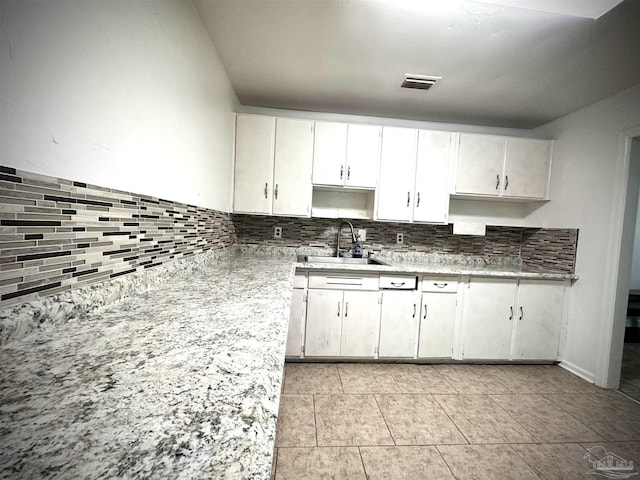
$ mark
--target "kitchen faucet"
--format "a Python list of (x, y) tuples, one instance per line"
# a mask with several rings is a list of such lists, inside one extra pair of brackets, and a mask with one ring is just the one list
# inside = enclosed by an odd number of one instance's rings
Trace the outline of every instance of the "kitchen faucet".
[(355, 233), (354, 228), (351, 222), (345, 220), (340, 223), (340, 224), (338, 228), (337, 236), (336, 257), (340, 257), (340, 245), (341, 231), (342, 227), (344, 224), (348, 224), (350, 228), (351, 232), (352, 245), (357, 243), (357, 238)]

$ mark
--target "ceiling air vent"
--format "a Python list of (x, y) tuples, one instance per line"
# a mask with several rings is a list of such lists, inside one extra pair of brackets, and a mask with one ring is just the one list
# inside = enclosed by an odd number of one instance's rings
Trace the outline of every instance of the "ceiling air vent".
[(400, 87), (407, 88), (429, 90), (436, 82), (443, 77), (409, 74), (405, 74), (405, 79)]

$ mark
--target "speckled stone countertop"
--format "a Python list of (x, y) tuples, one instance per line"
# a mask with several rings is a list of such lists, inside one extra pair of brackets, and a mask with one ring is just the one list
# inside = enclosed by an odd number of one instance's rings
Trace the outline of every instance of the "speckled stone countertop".
[(68, 320), (49, 329), (33, 331), (0, 347), (0, 478), (33, 478), (96, 479), (100, 478), (207, 479), (269, 479), (283, 366), (295, 258), (244, 254), (231, 254), (176, 275), (170, 282), (80, 318)]
[(481, 265), (434, 263), (426, 262), (422, 263), (414, 261), (403, 261), (388, 259), (381, 256), (376, 257), (389, 265), (366, 265), (340, 264), (305, 262), (296, 262), (296, 267), (300, 269), (317, 270), (323, 270), (363, 271), (375, 273), (401, 273), (447, 275), (465, 275), (489, 277), (518, 278), (555, 280), (576, 280), (577, 276), (573, 274), (551, 272), (529, 269), (513, 265)]

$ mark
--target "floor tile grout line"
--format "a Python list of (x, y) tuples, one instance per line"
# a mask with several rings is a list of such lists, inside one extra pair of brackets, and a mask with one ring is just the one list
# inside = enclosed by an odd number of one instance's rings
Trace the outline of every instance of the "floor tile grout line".
[(343, 382), (341, 377), (339, 365), (337, 363), (336, 365), (336, 370), (338, 375), (338, 379), (340, 383), (340, 387), (342, 391), (342, 394), (345, 394), (345, 391)]
[(467, 444), (471, 444), (470, 440), (467, 437), (449, 414), (444, 407), (438, 400), (435, 396), (436, 395), (432, 395), (430, 396), (434, 399), (433, 400), (444, 413), (451, 422), (456, 428), (458, 431), (467, 442)]
[(320, 446), (319, 445), (318, 438), (318, 429), (316, 413), (316, 403), (315, 394), (312, 394), (313, 411), (314, 415), (314, 424), (316, 447)]
[(396, 440), (391, 431), (391, 430), (378, 401), (377, 394), (373, 394), (374, 400), (375, 401), (387, 429), (392, 440), (394, 445), (397, 446), (397, 444)]
[(365, 480), (368, 480), (369, 478), (369, 474), (368, 476), (364, 460), (362, 456), (362, 452), (360, 446), (358, 445), (357, 447), (362, 465), (365, 476)]
[(451, 474), (454, 479), (458, 480), (458, 478), (454, 473), (451, 466), (449, 464), (444, 457), (444, 456), (438, 447), (438, 445), (434, 445), (435, 448), (438, 453), (447, 467)]

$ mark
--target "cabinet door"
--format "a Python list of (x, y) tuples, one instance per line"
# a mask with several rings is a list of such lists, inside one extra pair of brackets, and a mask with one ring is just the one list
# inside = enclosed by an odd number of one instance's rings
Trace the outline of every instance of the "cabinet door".
[(379, 347), (379, 357), (414, 357), (415, 353), (417, 325), (420, 309), (420, 298), (419, 293), (412, 291), (383, 291), (382, 300)]
[(550, 142), (545, 140), (514, 138), (508, 138), (506, 146), (505, 176), (503, 194), (510, 197), (545, 198), (549, 175), (550, 159)]
[(413, 206), (413, 191), (415, 176), (415, 168), (417, 148), (417, 131), (413, 129), (384, 127), (382, 135), (382, 147), (379, 182), (377, 194), (378, 198), (378, 220), (411, 221)]
[(440, 293), (426, 292), (422, 294), (422, 309), (420, 315), (420, 326), (418, 358), (451, 358), (453, 354), (454, 330), (456, 318), (457, 298), (456, 293)]
[(518, 295), (518, 308), (514, 317), (516, 331), (512, 359), (543, 360), (554, 360), (558, 358), (559, 341), (562, 322), (564, 293), (564, 283), (556, 281), (549, 281), (521, 280)]
[(343, 301), (343, 292), (336, 290), (310, 290), (307, 295), (307, 311), (305, 337), (305, 356), (340, 356), (340, 345)]
[(302, 349), (303, 339), (302, 334), (306, 309), (305, 310), (306, 305), (304, 301), (305, 292), (304, 289), (293, 289), (290, 316), (287, 339), (286, 350), (286, 355), (299, 357), (302, 353)]
[(456, 193), (465, 194), (475, 194), (496, 196), (500, 194), (502, 186), (506, 139), (500, 136), (468, 134), (461, 134), (460, 138), (456, 171)]
[(238, 115), (236, 119), (235, 172), (234, 181), (234, 211), (245, 213), (260, 213), (267, 214), (271, 212), (274, 149), (275, 129), (275, 118), (263, 116)]
[(416, 170), (413, 220), (417, 221), (443, 223), (447, 222), (449, 206), (450, 177), (451, 133), (419, 130)]
[(511, 343), (515, 313), (514, 308), (517, 282), (513, 280), (487, 279), (471, 279), (465, 296), (465, 322), (463, 358), (468, 359), (508, 359), (511, 351)]
[(313, 121), (278, 118), (276, 124), (273, 210), (273, 214), (280, 215), (307, 216), (310, 210), (311, 192), (311, 180), (313, 145)]
[(346, 124), (329, 122), (321, 122), (315, 122), (315, 130), (312, 180), (313, 184), (326, 185), (336, 185), (340, 186), (344, 185), (346, 174), (347, 137), (348, 125)]
[(344, 357), (373, 357), (375, 353), (376, 337), (380, 312), (378, 302), (379, 292), (353, 291), (344, 291), (344, 307), (341, 336), (341, 344), (340, 355)]
[(355, 125), (351, 124), (348, 126), (347, 145), (347, 167), (345, 183), (346, 186), (375, 188), (377, 184), (380, 152), (380, 139), (381, 127), (377, 126), (363, 125)]

